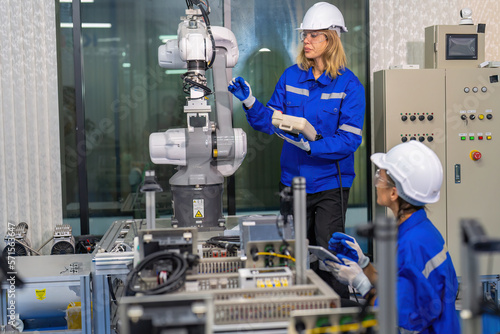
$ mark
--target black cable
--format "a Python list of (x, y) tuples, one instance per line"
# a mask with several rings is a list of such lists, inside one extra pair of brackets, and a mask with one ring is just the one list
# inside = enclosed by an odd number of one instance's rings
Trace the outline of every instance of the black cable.
[(362, 322), (364, 317), (366, 316), (368, 309), (372, 300), (375, 298), (376, 294), (371, 292), (369, 292), (365, 303), (362, 307), (359, 314), (359, 322)]
[(117, 306), (118, 306), (117, 300), (114, 292), (111, 280), (111, 276), (107, 276), (108, 286), (111, 297), (111, 301)]
[(343, 225), (343, 231), (341, 232), (345, 232), (345, 218), (344, 209), (343, 190), (341, 176), (340, 168), (338, 160), (336, 162), (338, 172), (338, 176), (340, 189), (341, 210), (342, 221)]
[(198, 0), (193, 0), (190, 2), (196, 5), (197, 5), (201, 12), (207, 28), (207, 31), (210, 37), (212, 44), (212, 57), (209, 63), (206, 67), (207, 70), (213, 66), (216, 55), (216, 47), (215, 42), (212, 31), (211, 30), (211, 26), (210, 21), (208, 15), (210, 12), (209, 0), (206, 0), (206, 10), (203, 6), (202, 1)]
[[(354, 290), (354, 288), (352, 292), (354, 296), (357, 303), (359, 303), (359, 301), (357, 295)], [(348, 287), (349, 291), (350, 291), (349, 285)]]
[(238, 236), (214, 236), (204, 242), (206, 243), (218, 247), (226, 249), (230, 252), (236, 252), (240, 247), (241, 242), (240, 241), (240, 237)]
[[(198, 98), (199, 99), (204, 98), (204, 97), (209, 95), (213, 93), (212, 92), (210, 88), (206, 86), (196, 82), (188, 78), (184, 75), (181, 75), (181, 79), (186, 83), (188, 83), (192, 86), (195, 86), (202, 89), (204, 91), (204, 95)], [(186, 87), (187, 85), (185, 84), (183, 88), (184, 93), (188, 94), (191, 92), (189, 91), (191, 87)]]
[(240, 237), (238, 236), (214, 236), (207, 240), (210, 241), (219, 241), (236, 242), (240, 242)]
[[(137, 293), (142, 293), (146, 295), (150, 295), (163, 294), (173, 292), (179, 289), (184, 285), (186, 272), (188, 268), (188, 263), (185, 257), (169, 250), (162, 251), (153, 253), (144, 258), (129, 274), (127, 278), (126, 289), (126, 295), (134, 295)], [(171, 260), (173, 269), (165, 283), (159, 285), (150, 289), (137, 289), (135, 285), (138, 279), (143, 279), (140, 276), (141, 271), (161, 260)]]
[(282, 241), (285, 246), (285, 250), (287, 251), (289, 246), (289, 243), (285, 240), (284, 233), (285, 226), (287, 225), (287, 216), (283, 216), (283, 224), (282, 228), (280, 228), (279, 223), (280, 219), (280, 215), (278, 215), (275, 221), (278, 234)]

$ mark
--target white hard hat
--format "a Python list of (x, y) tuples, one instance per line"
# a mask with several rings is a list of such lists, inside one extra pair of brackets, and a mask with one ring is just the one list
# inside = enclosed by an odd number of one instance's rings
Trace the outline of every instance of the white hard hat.
[(340, 32), (347, 32), (343, 16), (339, 9), (335, 6), (326, 2), (318, 2), (308, 9), (299, 28), (296, 30), (324, 30), (328, 29), (332, 30), (336, 30), (340, 37)]
[(371, 160), (377, 167), (387, 170), (388, 175), (395, 181), (399, 196), (411, 204), (418, 206), (438, 202), (440, 195), (440, 190), (443, 178), (443, 169), (440, 161), (436, 154), (429, 148), (425, 145), (416, 141), (408, 141), (410, 142), (400, 144), (394, 147), (386, 153), (376, 153), (371, 155)]

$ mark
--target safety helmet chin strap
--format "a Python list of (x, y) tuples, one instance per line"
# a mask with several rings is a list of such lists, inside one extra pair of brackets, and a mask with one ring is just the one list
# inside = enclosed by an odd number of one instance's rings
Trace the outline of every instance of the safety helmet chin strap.
[(404, 192), (401, 184), (397, 179), (392, 176), (391, 175), (389, 171), (387, 170), (386, 172), (391, 178), (394, 182), (397, 190), (398, 192), (398, 196), (410, 204), (418, 207), (426, 205), (426, 203), (420, 202), (410, 197)]
[(329, 28), (329, 30), (333, 30), (336, 31), (337, 34), (340, 38), (341, 34), (341, 30), (340, 27), (333, 27)]

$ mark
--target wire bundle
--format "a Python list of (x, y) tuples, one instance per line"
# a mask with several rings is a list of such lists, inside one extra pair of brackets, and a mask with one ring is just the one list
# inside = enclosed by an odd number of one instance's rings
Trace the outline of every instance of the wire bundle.
[(208, 239), (205, 243), (207, 244), (214, 245), (214, 246), (226, 249), (230, 252), (236, 252), (240, 247), (240, 237), (238, 236), (215, 236)]
[[(144, 258), (128, 275), (126, 287), (127, 289), (126, 294), (130, 296), (139, 293), (147, 295), (165, 294), (176, 291), (184, 285), (186, 273), (189, 266), (185, 257), (169, 250), (165, 250), (159, 252), (153, 253)], [(172, 270), (167, 276), (167, 273), (161, 273), (161, 279), (158, 278), (158, 285), (153, 288), (147, 289), (141, 288), (141, 283), (138, 281), (142, 280), (141, 273), (143, 270), (152, 268), (156, 263), (161, 261), (169, 261), (172, 266)]]

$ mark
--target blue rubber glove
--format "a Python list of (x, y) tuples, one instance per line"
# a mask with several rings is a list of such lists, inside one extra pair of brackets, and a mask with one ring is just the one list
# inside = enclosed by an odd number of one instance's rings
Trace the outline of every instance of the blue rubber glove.
[(333, 275), (342, 283), (353, 287), (360, 292), (361, 296), (366, 296), (373, 287), (368, 278), (363, 272), (362, 268), (358, 264), (347, 257), (340, 254), (336, 255), (342, 263), (338, 263), (331, 260), (325, 260), (324, 263), (327, 268), (329, 268)]
[(296, 146), (301, 149), (307, 152), (310, 152), (310, 145), (309, 143), (301, 133), (296, 136), (290, 134), (278, 128), (274, 127), (274, 131), (277, 136)]
[(228, 90), (237, 98), (248, 108), (251, 108), (255, 102), (255, 97), (253, 97), (251, 88), (249, 84), (241, 77), (233, 78), (228, 87)]
[(338, 232), (335, 232), (329, 241), (328, 249), (336, 253), (337, 254), (341, 254), (358, 263), (361, 268), (365, 268), (370, 262), (369, 258), (364, 255), (359, 245), (356, 240), (352, 237), (346, 234)]

